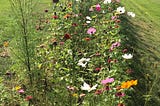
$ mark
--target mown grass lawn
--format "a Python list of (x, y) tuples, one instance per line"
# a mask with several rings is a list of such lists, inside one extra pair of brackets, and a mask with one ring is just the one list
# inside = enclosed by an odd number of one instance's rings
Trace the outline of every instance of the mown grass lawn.
[[(131, 45), (137, 56), (136, 59), (135, 65), (133, 65), (133, 68), (141, 74), (139, 74), (135, 75), (138, 77), (143, 79), (145, 80), (141, 80), (141, 86), (137, 89), (137, 93), (141, 93), (143, 99), (140, 100), (142, 100), (145, 98), (147, 101), (142, 105), (149, 106), (154, 106), (158, 103), (160, 103), (160, 90), (159, 92), (160, 86), (159, 88), (160, 82), (160, 55), (160, 16), (159, 11), (160, 7), (160, 1), (158, 0), (122, 0), (123, 4), (127, 9), (131, 10), (136, 13), (136, 17), (133, 19), (129, 19), (128, 24), (124, 24), (126, 25), (125, 30), (125, 34), (128, 35)], [(139, 105), (140, 101), (137, 104), (135, 100), (135, 105)], [(142, 83), (146, 83), (144, 84), (144, 88)]]

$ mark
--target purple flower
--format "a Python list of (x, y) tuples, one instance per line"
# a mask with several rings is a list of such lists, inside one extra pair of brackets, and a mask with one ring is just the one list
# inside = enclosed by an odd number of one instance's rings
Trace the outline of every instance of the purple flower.
[(96, 31), (96, 29), (92, 27), (90, 27), (87, 31), (87, 33), (91, 35), (95, 33)]
[(114, 78), (106, 78), (106, 79), (101, 81), (101, 84), (105, 85), (105, 84), (114, 82)]
[(101, 7), (98, 3), (96, 6), (96, 11), (101, 11)]

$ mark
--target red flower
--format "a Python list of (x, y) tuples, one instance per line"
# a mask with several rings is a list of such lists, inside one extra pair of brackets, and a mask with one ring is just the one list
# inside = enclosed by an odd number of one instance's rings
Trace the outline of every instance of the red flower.
[(121, 97), (125, 96), (125, 94), (121, 92), (117, 92), (116, 95), (116, 96)]
[(52, 17), (52, 18), (57, 19), (59, 18), (57, 17), (59, 16), (55, 15), (53, 16)]
[(26, 96), (25, 100), (28, 101), (30, 101), (33, 97), (29, 95), (27, 96)]
[(85, 38), (86, 41), (90, 41), (91, 39), (87, 37), (88, 38)]
[(112, 61), (110, 58), (106, 61), (109, 63), (113, 62)]
[(64, 35), (64, 39), (70, 39), (71, 37), (71, 35), (67, 33)]
[(119, 23), (122, 21), (118, 19), (114, 22)]
[(98, 72), (102, 69), (98, 67), (94, 70)]
[(76, 23), (72, 23), (72, 27), (73, 26), (75, 27), (79, 25)]
[(108, 90), (107, 91), (112, 89), (108, 86), (107, 85), (104, 89), (104, 90)]
[(126, 106), (122, 103), (119, 103), (118, 106)]
[(104, 90), (100, 89), (95, 91), (95, 95), (99, 95), (103, 93), (103, 91)]
[(115, 25), (115, 28), (119, 28), (119, 25)]

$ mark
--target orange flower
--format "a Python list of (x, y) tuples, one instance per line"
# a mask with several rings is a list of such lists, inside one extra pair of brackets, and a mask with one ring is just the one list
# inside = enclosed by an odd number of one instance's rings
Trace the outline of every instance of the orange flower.
[(69, 14), (66, 14), (64, 17), (64, 18), (68, 18), (72, 16)]
[(124, 82), (121, 84), (121, 88), (124, 89), (125, 88), (129, 88), (131, 86), (130, 83), (126, 82)]
[(137, 85), (137, 80), (131, 80), (132, 85)]
[(129, 88), (134, 85), (137, 85), (137, 80), (129, 80), (131, 81), (124, 82), (121, 84), (121, 88), (124, 89), (125, 88)]

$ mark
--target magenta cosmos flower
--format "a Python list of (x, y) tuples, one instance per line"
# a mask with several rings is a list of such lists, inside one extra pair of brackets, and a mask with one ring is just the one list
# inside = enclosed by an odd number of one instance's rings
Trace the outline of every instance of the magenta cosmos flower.
[(116, 42), (114, 43), (113, 43), (110, 49), (111, 51), (115, 48), (121, 46), (120, 42)]
[(101, 84), (105, 85), (105, 84), (114, 82), (114, 78), (106, 78), (106, 79), (101, 81)]
[(99, 11), (97, 12), (101, 11), (101, 7), (98, 3), (96, 6), (96, 11)]
[(90, 27), (87, 31), (87, 33), (91, 35), (95, 33), (96, 31), (96, 29), (92, 27)]

